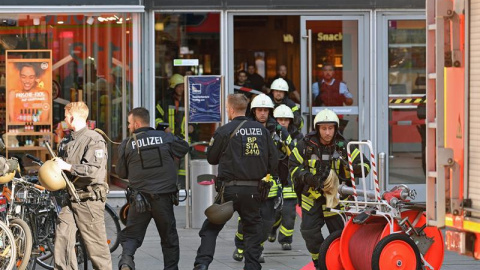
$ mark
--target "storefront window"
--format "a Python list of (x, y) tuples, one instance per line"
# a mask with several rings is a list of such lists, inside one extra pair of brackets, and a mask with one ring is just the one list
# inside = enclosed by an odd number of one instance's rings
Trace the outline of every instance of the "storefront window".
[[(191, 154), (191, 159), (205, 158), (205, 147), (212, 136), (215, 129), (215, 124), (197, 123), (191, 123), (185, 129), (185, 122), (184, 95), (186, 88), (184, 84), (184, 76), (193, 75), (220, 75), (220, 13), (178, 13), (170, 14), (156, 13), (155, 18), (155, 98), (156, 104), (155, 113), (157, 129), (162, 129), (184, 138), (188, 131), (188, 139), (190, 143), (195, 143), (194, 150)], [(184, 160), (179, 160), (178, 165), (179, 182), (182, 190), (185, 186), (185, 175)], [(179, 65), (175, 59), (185, 59), (198, 60), (198, 65), (190, 66)]]
[[(220, 75), (220, 13), (186, 13), (164, 14), (156, 13), (155, 18), (155, 74), (156, 124), (162, 123), (177, 135), (184, 137), (186, 132), (183, 127), (184, 113), (184, 88), (183, 84), (184, 76), (191, 75)], [(214, 132), (214, 124), (196, 124), (189, 126), (189, 142), (209, 141)], [(192, 66), (178, 66), (174, 65), (174, 59), (198, 59), (198, 65)]]
[[(18, 58), (29, 58), (29, 50), (48, 50), (52, 52), (48, 53), (52, 60), (52, 81), (51, 85), (52, 101), (52, 116), (51, 130), (56, 133), (54, 141), (58, 142), (68, 131), (62, 123), (64, 116), (64, 106), (68, 103), (74, 101), (85, 101), (90, 109), (89, 122), (91, 127), (97, 127), (101, 129), (114, 141), (119, 141), (126, 136), (126, 112), (130, 109), (132, 100), (132, 69), (132, 16), (128, 13), (91, 13), (93, 14), (77, 15), (61, 14), (53, 15), (1, 14), (0, 21), (0, 90), (1, 102), (5, 102), (6, 53), (9, 49), (9, 57), (12, 55)], [(116, 160), (116, 149), (110, 148), (110, 161), (114, 164)], [(5, 115), (3, 111), (0, 119), (2, 123), (1, 128), (5, 128)], [(34, 137), (33, 145), (40, 146)], [(22, 142), (19, 147), (23, 146)]]

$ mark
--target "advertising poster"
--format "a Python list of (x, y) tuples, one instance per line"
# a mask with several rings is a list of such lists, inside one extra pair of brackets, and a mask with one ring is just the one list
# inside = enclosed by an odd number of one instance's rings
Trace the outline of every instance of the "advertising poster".
[(50, 125), (52, 120), (52, 68), (51, 51), (41, 50), (22, 50), (22, 51), (8, 50), (6, 60), (6, 90), (7, 102), (6, 106), (8, 117), (7, 117), (9, 125), (21, 125), (28, 123)]
[(191, 76), (187, 77), (189, 110), (189, 123), (214, 123), (221, 122), (221, 96), (222, 80), (221, 76), (210, 75), (212, 76)]

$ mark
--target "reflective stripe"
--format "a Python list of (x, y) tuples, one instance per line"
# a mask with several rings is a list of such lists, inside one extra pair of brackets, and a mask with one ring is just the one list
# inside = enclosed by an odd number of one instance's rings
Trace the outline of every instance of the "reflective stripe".
[(164, 112), (163, 108), (159, 105), (161, 104), (157, 104), (156, 107), (157, 110), (163, 118), (164, 115)]
[(298, 111), (299, 109), (299, 107), (297, 106), (295, 106), (291, 108), (292, 112)]
[(273, 227), (277, 227), (279, 224), (280, 226), (280, 224), (282, 220), (282, 216), (280, 216), (280, 217), (273, 225)]
[(316, 161), (318, 161), (314, 159), (310, 159), (309, 161), (308, 159), (308, 163), (310, 168), (309, 168), (311, 173), (315, 175), (317, 173), (316, 170)]
[(293, 148), (295, 149), (292, 151), (294, 155), (298, 162), (302, 164), (303, 162), (303, 158), (299, 153), (297, 148)]
[(278, 187), (279, 186), (275, 185), (271, 187), (269, 192), (268, 197), (269, 198), (277, 197), (278, 193)]
[(281, 232), (279, 233), (282, 233), (284, 235), (288, 237), (288, 236), (292, 236), (294, 232), (294, 230), (292, 229), (290, 230), (286, 229), (282, 224), (279, 231)]
[(155, 124), (158, 125), (159, 123), (163, 123), (164, 122), (162, 118), (156, 118), (155, 120)]
[(316, 254), (312, 253), (311, 254), (312, 260), (318, 260), (319, 257), (319, 253), (314, 253)]
[(364, 166), (367, 170), (368, 173), (370, 171), (370, 167), (369, 164), (365, 163), (363, 164)]
[(355, 159), (358, 155), (360, 152), (358, 149), (355, 149), (352, 154), (351, 157), (352, 162), (354, 159), (355, 161)]
[(311, 205), (312, 207), (314, 203), (314, 201), (312, 199), (307, 196), (303, 194), (302, 195), (302, 202), (305, 202)]
[(309, 210), (313, 207), (312, 206), (305, 204), (302, 200), (302, 205), (301, 205), (303, 210), (304, 209), (307, 211), (311, 211)]
[(173, 134), (175, 131), (175, 109), (173, 108), (169, 108), (169, 117), (168, 115), (169, 121), (169, 125), (172, 132)]
[(292, 137), (289, 135), (286, 140), (286, 144), (289, 145), (292, 141)]
[(242, 241), (243, 241), (243, 234), (240, 234), (239, 232), (235, 232), (237, 233), (235, 234), (238, 239)]
[(294, 176), (295, 173), (298, 169), (298, 167), (295, 167), (292, 171), (291, 175), (289, 176), (293, 179), (295, 179)]
[[(311, 186), (308, 191), (310, 193), (308, 197), (312, 199), (313, 200), (317, 199), (322, 196), (320, 192), (313, 190), (313, 189)], [(312, 204), (313, 206), (313, 203)]]
[(186, 176), (184, 175), (186, 175), (186, 171), (183, 169), (179, 169), (178, 171), (178, 175)]

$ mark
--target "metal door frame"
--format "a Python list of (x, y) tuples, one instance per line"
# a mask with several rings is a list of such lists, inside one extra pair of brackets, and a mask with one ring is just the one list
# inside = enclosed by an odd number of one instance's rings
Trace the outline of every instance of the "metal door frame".
[[(389, 160), (388, 155), (390, 146), (388, 137), (389, 137), (388, 127), (389, 119), (389, 105), (388, 100), (389, 96), (388, 85), (388, 20), (425, 20), (425, 11), (419, 10), (414, 11), (410, 10), (408, 11), (375, 11), (376, 25), (376, 42), (377, 54), (375, 55), (377, 88), (375, 97), (377, 105), (377, 119), (376, 123), (377, 127), (377, 131), (376, 135), (377, 141), (377, 151), (380, 153), (386, 153), (384, 173), (385, 177), (385, 181), (384, 186), (387, 190), (395, 186), (389, 183)], [(417, 192), (417, 199), (420, 201), (425, 201), (426, 184), (408, 184), (409, 188), (414, 188)]]

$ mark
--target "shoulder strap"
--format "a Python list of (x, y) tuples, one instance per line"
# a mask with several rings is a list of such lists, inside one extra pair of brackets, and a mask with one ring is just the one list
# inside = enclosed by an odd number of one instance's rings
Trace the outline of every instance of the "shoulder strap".
[(244, 123), (248, 121), (249, 120), (246, 120), (242, 121), (230, 135), (230, 138), (232, 138), (237, 132), (244, 124)]

